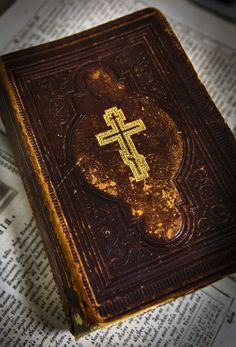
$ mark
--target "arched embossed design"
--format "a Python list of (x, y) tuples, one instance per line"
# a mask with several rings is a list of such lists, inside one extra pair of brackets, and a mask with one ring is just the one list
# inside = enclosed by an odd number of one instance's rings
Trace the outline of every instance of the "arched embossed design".
[[(74, 75), (75, 87), (76, 92), (71, 100), (75, 109), (77, 104), (80, 111), (74, 118), (70, 124), (65, 145), (66, 150), (65, 157), (79, 169), (73, 171), (74, 180), (87, 180), (87, 189), (93, 191), (94, 196), (99, 197), (100, 202), (109, 198), (110, 205), (122, 205), (121, 218), (128, 221), (125, 226), (127, 235), (124, 235), (123, 240), (127, 240), (130, 234), (127, 230), (136, 228), (136, 241), (139, 251), (149, 247), (155, 249), (158, 245), (165, 248), (183, 241), (190, 236), (186, 230), (190, 230), (191, 217), (185, 207), (185, 201), (176, 188), (178, 183), (176, 178), (179, 174), (184, 146), (180, 132), (171, 118), (161, 108), (156, 106), (154, 100), (141, 94), (133, 94), (127, 80), (123, 77), (118, 77), (116, 70), (107, 65), (90, 63), (79, 69)], [(175, 151), (170, 160), (173, 167), (164, 167), (168, 159), (167, 153), (163, 158), (163, 162), (159, 166), (159, 171), (164, 170), (163, 179), (168, 170), (170, 177), (166, 186), (172, 182), (172, 189), (159, 189), (159, 194), (158, 198), (170, 204), (178, 218), (176, 225), (172, 225), (172, 234), (167, 235), (160, 232), (162, 225), (168, 225), (168, 219), (172, 219), (166, 214), (164, 223), (159, 222), (159, 236), (150, 230), (147, 234), (147, 224), (144, 218), (140, 218), (140, 211), (145, 214), (142, 207), (144, 201), (136, 202), (131, 201), (125, 195), (127, 189), (126, 187), (122, 196), (110, 173), (109, 185), (103, 179), (99, 179), (94, 173), (94, 169), (101, 171), (102, 166), (96, 167), (92, 162), (95, 156), (89, 152), (86, 160), (87, 164), (83, 167), (83, 158), (76, 157), (76, 148), (93, 146), (97, 149), (94, 153), (98, 153), (98, 146), (95, 134), (105, 129), (102, 117), (104, 111), (112, 102), (128, 110), (127, 114), (131, 115), (131, 120), (137, 117), (146, 118), (148, 123), (152, 120), (152, 131), (155, 135), (156, 118), (161, 117), (162, 131), (168, 140), (177, 133), (177, 139), (172, 140), (171, 146), (175, 146)], [(107, 215), (107, 221), (99, 223), (99, 204), (95, 204), (94, 217), (96, 221), (96, 227), (107, 242), (112, 241), (112, 227), (106, 228), (105, 224), (110, 222)], [(106, 75), (107, 89), (101, 87), (96, 89), (92, 82), (86, 80), (89, 76), (96, 79), (102, 70)], [(132, 196), (142, 195), (141, 199), (150, 188), (147, 182), (143, 182), (139, 192), (130, 192)], [(153, 137), (149, 143), (146, 141), (145, 146), (154, 149), (158, 147), (158, 139)], [(95, 117), (101, 117), (97, 126), (94, 122), (94, 103), (98, 106), (98, 111)], [(88, 142), (89, 133), (95, 125), (92, 141)], [(142, 147), (141, 141), (146, 140), (139, 138), (134, 141)], [(148, 157), (157, 158), (159, 153), (154, 153)], [(148, 210), (152, 204), (147, 200), (146, 205)], [(134, 186), (131, 178), (127, 184)], [(135, 248), (135, 240), (129, 246)], [(161, 197), (160, 192), (170, 196)], [(104, 216), (106, 215), (105, 210), (101, 207)], [(154, 174), (153, 182), (158, 179)], [(150, 191), (149, 200), (154, 192)], [(86, 90), (86, 93), (81, 93), (80, 90)], [(168, 135), (168, 125), (171, 130)], [(168, 206), (162, 206), (164, 210)], [(108, 249), (112, 246), (110, 242)], [(116, 85), (112, 79), (116, 80)], [(112, 89), (112, 93), (107, 92)], [(171, 196), (171, 192), (175, 197)]]

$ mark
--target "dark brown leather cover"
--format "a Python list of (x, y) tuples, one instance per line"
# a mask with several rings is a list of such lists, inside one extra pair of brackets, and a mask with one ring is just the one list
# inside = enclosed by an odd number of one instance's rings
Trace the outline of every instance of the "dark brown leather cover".
[(1, 66), (1, 113), (13, 142), (19, 167), (38, 223), (73, 333), (77, 335), (105, 326), (199, 288), (236, 270), (236, 236), (235, 232), (236, 202), (236, 154), (234, 138), (194, 71), (192, 66), (164, 17), (156, 9), (147, 9), (79, 34), (55, 42), (3, 56)]

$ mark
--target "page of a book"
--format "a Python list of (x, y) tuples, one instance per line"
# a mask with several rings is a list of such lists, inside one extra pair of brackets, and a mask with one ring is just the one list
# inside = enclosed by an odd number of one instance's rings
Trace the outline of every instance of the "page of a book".
[[(165, 347), (234, 346), (236, 335), (236, 321), (235, 317), (236, 307), (236, 280), (227, 278), (194, 293), (187, 295), (167, 304), (107, 329), (95, 332), (75, 342), (74, 338), (68, 331), (63, 310), (41, 240), (19, 175), (3, 125), (1, 125), (0, 136), (0, 346), (17, 347), (30, 346), (43, 347), (102, 346), (152, 347), (156, 346)], [(74, 33), (146, 6), (143, 2), (132, 0), (125, 1), (105, 0), (95, 1), (57, 0), (43, 0), (35, 2), (27, 0), (18, 0), (0, 19), (0, 54), (47, 41)], [(231, 128), (236, 135), (236, 122), (235, 118), (236, 98), (235, 88), (236, 84), (236, 53), (235, 49), (225, 45), (192, 28), (175, 18), (169, 16), (168, 18), (203, 82)], [(18, 22), (10, 29), (6, 31), (6, 22)]]
[[(149, 5), (154, 6), (158, 6), (166, 15), (179, 21), (190, 27), (195, 30), (200, 31), (213, 39), (221, 42), (236, 49), (235, 30), (235, 25), (221, 17), (207, 10), (205, 10), (194, 2), (194, 0), (148, 0)], [(218, 2), (218, 0), (213, 0), (214, 4)]]

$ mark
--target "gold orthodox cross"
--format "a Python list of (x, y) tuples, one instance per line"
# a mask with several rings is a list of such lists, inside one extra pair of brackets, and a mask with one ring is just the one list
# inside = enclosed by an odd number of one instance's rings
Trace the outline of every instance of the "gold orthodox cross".
[(146, 129), (145, 125), (141, 119), (136, 120), (125, 124), (124, 122), (126, 118), (122, 110), (115, 107), (113, 107), (106, 110), (103, 116), (106, 124), (112, 128), (95, 136), (96, 137), (100, 146), (103, 146), (118, 141), (120, 148), (119, 152), (125, 164), (130, 167), (135, 179), (137, 182), (145, 179), (149, 177), (148, 171), (149, 167), (144, 156), (139, 154), (131, 137), (131, 136), (140, 132)]

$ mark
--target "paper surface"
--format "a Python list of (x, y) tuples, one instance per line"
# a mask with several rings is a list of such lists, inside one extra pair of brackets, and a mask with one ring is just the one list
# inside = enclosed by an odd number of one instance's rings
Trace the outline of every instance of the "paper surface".
[[(169, 347), (175, 346), (180, 347), (235, 346), (236, 330), (236, 320), (234, 316), (236, 309), (236, 281), (229, 277), (193, 294), (187, 295), (161, 307), (102, 331), (95, 332), (75, 342), (73, 336), (68, 332), (62, 307), (35, 222), (20, 179), (3, 126), (0, 121), (0, 346), (14, 347), (33, 346), (55, 347), (90, 346)], [(73, 0), (43, 1), (19, 0), (0, 18), (0, 54), (51, 40), (77, 32), (146, 6), (143, 2), (133, 0), (123, 1), (79, 1)], [(236, 53), (235, 49), (211, 38), (183, 23), (184, 16), (174, 17), (170, 1), (155, 2), (166, 12), (172, 25), (207, 89), (231, 128), (236, 133), (235, 109), (236, 105)]]

